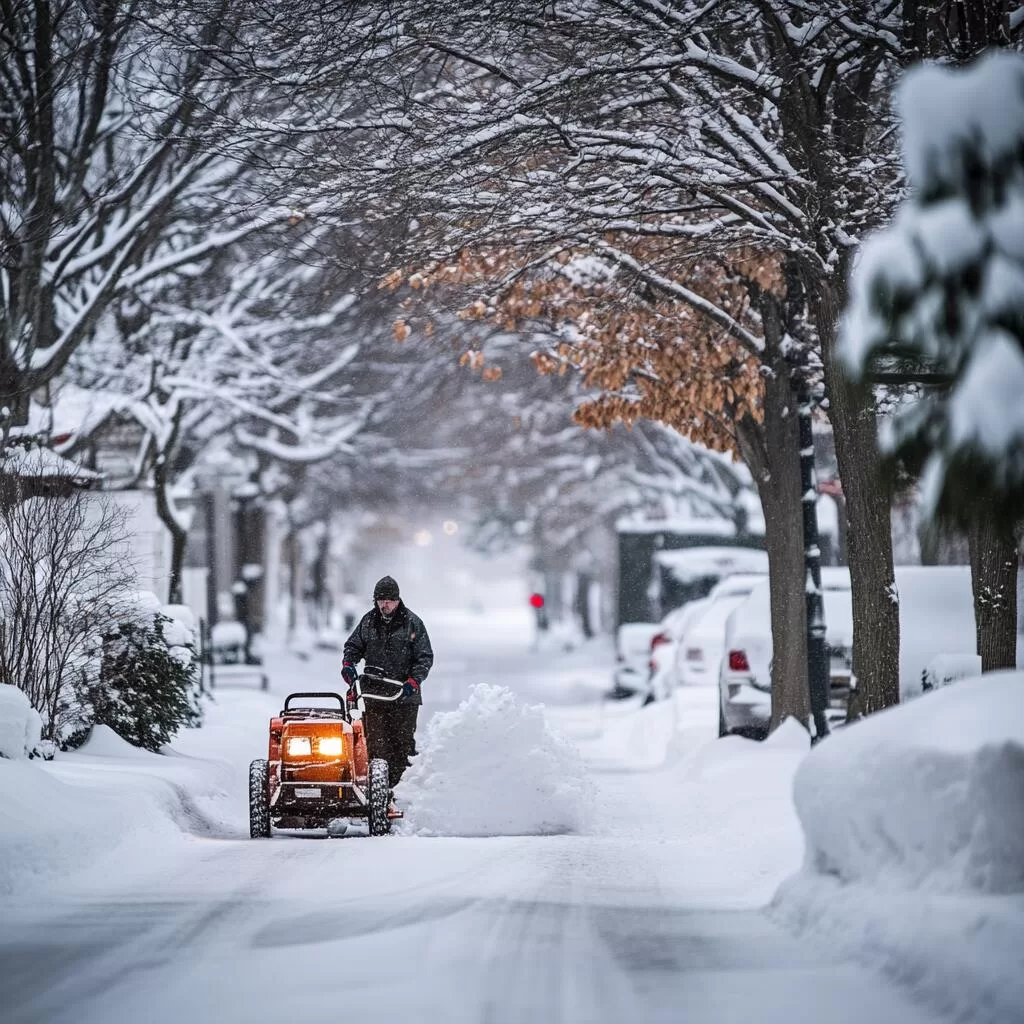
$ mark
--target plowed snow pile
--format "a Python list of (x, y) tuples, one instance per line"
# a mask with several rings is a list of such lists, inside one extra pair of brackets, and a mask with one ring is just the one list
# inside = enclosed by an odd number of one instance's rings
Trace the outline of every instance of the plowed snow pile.
[(592, 798), (592, 787), (575, 746), (549, 728), (540, 706), (525, 705), (506, 687), (477, 684), (456, 710), (434, 715), (419, 746), (420, 750), (395, 794), (400, 805), (408, 808), (402, 831), (421, 835), (478, 836), (547, 834), (581, 831), (585, 827)]
[(784, 883), (776, 898), (775, 910), (787, 923), (827, 944), (879, 966), (916, 989), (938, 1009), (960, 1020), (995, 1024), (1024, 1017), (1024, 672), (999, 672), (965, 680), (842, 729), (813, 750), (796, 772), (794, 802), (807, 840), (803, 872)]

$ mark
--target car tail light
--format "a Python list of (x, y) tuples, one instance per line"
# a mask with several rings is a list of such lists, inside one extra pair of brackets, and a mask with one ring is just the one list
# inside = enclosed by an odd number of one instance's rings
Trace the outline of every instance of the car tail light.
[(750, 666), (745, 651), (741, 650), (730, 650), (728, 656), (728, 662), (729, 670), (735, 672), (750, 672)]
[(658, 632), (652, 638), (650, 644), (650, 648), (652, 652), (658, 647), (669, 642), (670, 638), (666, 632)]
[(703, 651), (701, 648), (691, 647), (686, 650), (686, 661), (703, 661)]

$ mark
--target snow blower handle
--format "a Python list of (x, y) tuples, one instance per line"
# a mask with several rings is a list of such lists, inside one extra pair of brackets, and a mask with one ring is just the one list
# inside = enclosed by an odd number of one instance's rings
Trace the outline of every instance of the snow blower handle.
[[(389, 702), (397, 701), (402, 696), (405, 684), (401, 681), (390, 678), (383, 675), (364, 671), (360, 676), (358, 692), (359, 697), (374, 700)], [(389, 684), (398, 688), (393, 695), (386, 695), (366, 693), (361, 686), (364, 680), (369, 682)]]

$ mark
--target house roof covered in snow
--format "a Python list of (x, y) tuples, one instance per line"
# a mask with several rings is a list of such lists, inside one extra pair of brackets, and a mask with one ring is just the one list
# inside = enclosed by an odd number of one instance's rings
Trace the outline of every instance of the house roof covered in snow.
[(31, 435), (43, 435), (54, 440), (56, 450), (64, 451), (91, 434), (113, 415), (122, 414), (132, 417), (136, 398), (113, 391), (87, 389), (66, 383), (52, 397), (51, 403), (47, 406), (33, 402), (30, 411), (28, 424), (20, 432)]
[(51, 449), (39, 447), (29, 448), (14, 447), (6, 450), (0, 457), (0, 472), (13, 477), (40, 479), (65, 479), (80, 483), (102, 480), (101, 475), (84, 467), (77, 463), (60, 455)]

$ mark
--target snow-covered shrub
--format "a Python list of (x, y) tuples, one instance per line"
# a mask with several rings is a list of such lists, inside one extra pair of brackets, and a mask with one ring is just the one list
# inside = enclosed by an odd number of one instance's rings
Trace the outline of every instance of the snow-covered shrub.
[(883, 447), (913, 470), (921, 470), (925, 510), (942, 518), (1016, 521), (1024, 501), (1024, 250), (1024, 55), (1001, 51), (985, 57), (964, 71), (925, 66), (908, 73), (899, 92), (905, 161), (912, 192), (893, 224), (866, 242), (851, 281), (852, 300), (842, 331), (845, 354), (854, 374), (866, 373), (880, 355), (924, 365), (950, 383), (902, 406), (882, 435)]
[(27, 757), (37, 750), (40, 740), (42, 723), (41, 718), (22, 691), (10, 684), (0, 684), (0, 757), (15, 759)]
[(181, 727), (198, 724), (202, 716), (195, 689), (198, 663), (194, 644), (183, 624), (158, 612), (125, 619), (104, 636), (102, 668), (99, 680), (88, 690), (92, 713), (92, 724), (108, 726), (133, 745), (156, 751), (170, 740)]
[(421, 749), (397, 790), (398, 799), (410, 805), (404, 828), (417, 834), (477, 836), (539, 834), (579, 831), (585, 827), (593, 791), (577, 748), (549, 728), (541, 707), (524, 704), (506, 687), (477, 684), (455, 711), (436, 714), (430, 721)]

